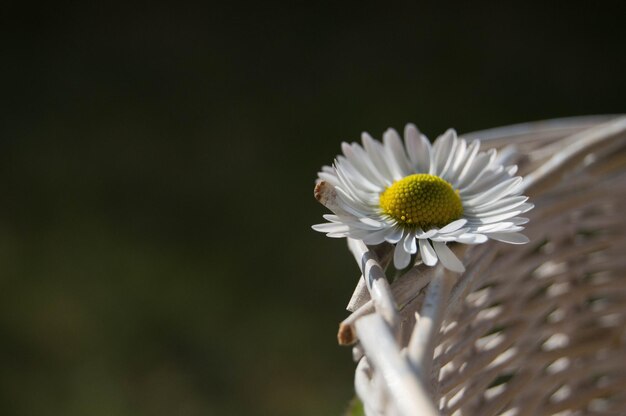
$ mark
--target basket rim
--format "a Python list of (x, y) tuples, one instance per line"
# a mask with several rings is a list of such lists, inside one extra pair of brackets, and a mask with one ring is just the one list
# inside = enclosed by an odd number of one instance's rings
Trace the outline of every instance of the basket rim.
[(555, 133), (564, 130), (575, 130), (587, 128), (619, 118), (626, 116), (623, 112), (614, 114), (590, 115), (567, 117), (547, 119), (527, 122), (505, 125), (497, 127), (464, 133), (461, 135), (467, 138), (478, 139), (482, 141), (490, 141), (508, 139), (533, 133), (544, 132), (546, 133), (551, 132)]

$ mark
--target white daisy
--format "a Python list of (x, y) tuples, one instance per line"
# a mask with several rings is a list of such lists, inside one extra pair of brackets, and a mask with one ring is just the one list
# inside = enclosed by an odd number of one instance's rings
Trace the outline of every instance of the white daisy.
[(528, 243), (528, 238), (519, 233), (528, 219), (517, 217), (533, 207), (521, 193), (522, 177), (514, 176), (518, 166), (503, 166), (495, 150), (479, 152), (480, 143), (477, 139), (468, 144), (451, 129), (437, 139), (432, 146), (426, 137), (420, 133), (414, 125), (410, 124), (405, 127), (404, 146), (398, 133), (392, 129), (385, 131), (382, 144), (363, 132), (362, 139), (363, 146), (357, 143), (342, 143), (343, 154), (337, 157), (332, 167), (324, 166), (318, 177), (332, 186), (337, 196), (332, 210), (335, 215), (324, 215), (328, 223), (313, 225), (314, 230), (327, 233), (329, 237), (347, 237), (363, 240), (365, 244), (372, 245), (388, 242), (395, 245), (394, 264), (397, 269), (408, 267), (412, 255), (418, 253), (423, 263), (431, 267), (440, 260), (447, 269), (459, 272), (465, 271), (463, 265), (446, 244), (450, 242), (477, 244), (492, 239), (514, 244)]

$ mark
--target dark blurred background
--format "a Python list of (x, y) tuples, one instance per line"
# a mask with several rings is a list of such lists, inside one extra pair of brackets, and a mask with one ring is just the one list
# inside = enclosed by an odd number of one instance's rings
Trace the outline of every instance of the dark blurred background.
[(331, 163), (343, 140), (357, 140), (364, 129), (379, 137), (386, 128), (413, 121), (432, 138), (449, 126), (463, 132), (519, 122), (574, 115), (626, 112), (626, 27), (620, 3), (489, 4), (465, 3), (454, 7), (410, 2), (343, 4), (309, 2), (289, 5), (262, 2), (252, 7), (239, 4), (108, 6), (57, 2), (41, 9), (10, 1), (2, 6), (0, 134), (0, 415), (340, 415), (353, 393), (351, 351), (336, 346), (335, 333), (359, 273), (342, 241), (331, 240), (309, 229), (325, 211), (312, 197), (313, 182), (320, 165)]

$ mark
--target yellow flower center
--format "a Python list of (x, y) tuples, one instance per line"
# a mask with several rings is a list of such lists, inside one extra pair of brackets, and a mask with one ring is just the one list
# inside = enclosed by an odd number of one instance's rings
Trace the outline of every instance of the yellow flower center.
[(425, 230), (435, 227), (441, 228), (451, 222), (460, 218), (463, 213), (463, 208), (459, 195), (448, 182), (436, 176), (428, 174), (413, 174), (395, 182), (380, 194), (380, 207), (385, 214), (394, 219), (399, 223), (408, 226), (418, 226)]

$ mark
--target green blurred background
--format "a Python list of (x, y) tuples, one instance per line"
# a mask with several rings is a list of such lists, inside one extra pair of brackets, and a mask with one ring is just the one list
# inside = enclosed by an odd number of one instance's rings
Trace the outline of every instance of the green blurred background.
[(342, 140), (357, 140), (364, 129), (379, 137), (384, 129), (411, 121), (432, 137), (451, 126), (462, 132), (537, 119), (626, 111), (626, 27), (621, 3), (483, 4), (467, 2), (456, 7), (408, 2), (386, 5), (382, 3), (258, 3), (254, 8), (240, 4), (100, 6), (71, 2), (37, 8), (11, 1), (2, 6), (0, 181), (0, 415), (340, 415), (353, 393), (351, 351), (337, 347), (334, 334), (359, 273), (342, 243), (309, 230), (325, 211), (311, 196), (318, 167), (332, 162)]

